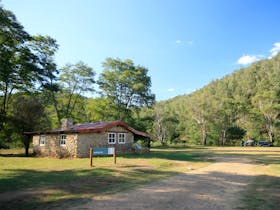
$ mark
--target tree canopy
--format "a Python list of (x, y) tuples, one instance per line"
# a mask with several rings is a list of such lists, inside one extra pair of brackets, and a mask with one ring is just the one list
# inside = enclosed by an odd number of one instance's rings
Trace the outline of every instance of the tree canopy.
[(132, 60), (127, 59), (123, 61), (118, 59), (107, 58), (103, 65), (104, 69), (100, 77), (98, 82), (99, 86), (102, 91), (102, 95), (110, 99), (113, 103), (117, 105), (119, 114), (118, 119), (125, 119), (125, 115), (129, 113), (126, 111), (132, 108), (140, 108), (144, 106), (144, 105), (148, 106), (154, 103), (155, 97), (151, 92), (151, 78), (147, 75), (148, 71), (145, 67), (139, 66), (135, 66)]
[(179, 138), (190, 143), (214, 145), (228, 145), (237, 144), (234, 140), (242, 138), (259, 141), (264, 139), (279, 145), (280, 134), (279, 130), (280, 114), (279, 95), (280, 97), (280, 53), (277, 56), (257, 62), (246, 68), (241, 69), (220, 79), (213, 81), (209, 84), (191, 94), (176, 97), (172, 99), (162, 102), (161, 106), (165, 106), (176, 112), (172, 115), (178, 119), (177, 127), (179, 132)]

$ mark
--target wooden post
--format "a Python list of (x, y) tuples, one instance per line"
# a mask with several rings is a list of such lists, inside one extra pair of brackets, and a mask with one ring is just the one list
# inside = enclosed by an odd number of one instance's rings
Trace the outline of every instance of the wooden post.
[(114, 148), (113, 159), (114, 157), (114, 164), (116, 164), (116, 148)]
[(93, 149), (91, 145), (90, 148), (90, 166), (93, 167)]

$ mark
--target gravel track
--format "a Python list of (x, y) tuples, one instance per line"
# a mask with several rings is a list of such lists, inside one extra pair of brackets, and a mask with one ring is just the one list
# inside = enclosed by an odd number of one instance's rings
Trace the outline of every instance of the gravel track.
[(243, 190), (252, 177), (258, 175), (253, 171), (254, 164), (247, 159), (242, 157), (223, 157), (216, 159), (216, 162), (206, 167), (202, 168), (178, 175), (162, 181), (155, 182), (137, 189), (119, 193), (112, 195), (108, 195), (95, 197), (89, 202), (83, 205), (73, 208), (74, 209), (123, 209), (162, 209), (192, 209), (196, 210), (203, 209), (207, 209), (224, 210), (237, 208), (240, 202), (239, 192)]

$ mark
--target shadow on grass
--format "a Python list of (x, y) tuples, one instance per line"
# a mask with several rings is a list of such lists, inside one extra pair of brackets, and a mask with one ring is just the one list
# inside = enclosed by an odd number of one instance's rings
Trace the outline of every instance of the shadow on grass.
[(165, 150), (161, 150), (163, 151), (152, 151), (148, 153), (140, 154), (133, 154), (119, 155), (120, 157), (129, 158), (134, 158), (155, 159), (155, 158), (162, 159), (171, 160), (184, 161), (199, 162), (204, 161), (204, 158), (209, 156), (209, 154), (203, 153), (198, 153), (183, 150), (175, 150), (171, 151)]
[(134, 168), (130, 167), (129, 171), (123, 172), (120, 175), (118, 170), (106, 168), (94, 168), (82, 170), (49, 171), (23, 170), (6, 170), (12, 175), (4, 179), (0, 179), (0, 209), (52, 209), (59, 206), (59, 209), (63, 209), (69, 206), (73, 207), (71, 203), (87, 202), (93, 195), (109, 194), (119, 192), (124, 190), (131, 189), (149, 182), (162, 179), (177, 173), (168, 171), (158, 171), (146, 169)]
[(276, 157), (267, 155), (266, 157), (266, 155), (255, 159), (256, 163), (267, 165), (270, 164), (280, 164), (280, 155), (279, 155)]
[[(0, 149), (0, 157), (26, 157), (24, 148), (18, 148), (16, 149)], [(29, 149), (29, 153), (28, 157), (32, 157), (34, 156), (33, 151), (33, 149)]]
[[(0, 157), (26, 157), (25, 154), (26, 153), (20, 153), (14, 152), (12, 153), (0, 153)], [(29, 154), (28, 158), (29, 157), (32, 157), (33, 155), (34, 154)]]
[[(270, 210), (279, 209), (280, 195), (279, 187), (280, 179), (279, 177), (269, 176), (256, 176), (242, 175), (220, 172), (213, 172), (198, 174), (182, 174), (171, 181), (173, 182), (165, 181), (161, 184), (157, 184), (140, 190), (141, 196), (139, 193), (133, 194), (133, 192), (127, 193), (120, 196), (114, 196), (109, 199), (103, 200), (93, 198), (92, 202), (98, 210), (99, 209), (106, 204), (106, 209), (112, 209), (116, 208), (125, 209), (130, 209), (132, 205), (137, 206), (137, 209), (190, 209), (256, 209), (254, 210), (263, 209)], [(259, 180), (263, 180), (258, 185)], [(144, 198), (146, 202), (142, 202)]]
[(176, 144), (178, 145), (162, 145), (152, 146), (152, 148), (159, 149), (172, 149), (170, 148), (175, 149), (183, 149), (192, 148), (190, 146), (186, 145)]
[(242, 206), (237, 209), (243, 209), (256, 210), (260, 209), (273, 210), (279, 209), (280, 203), (280, 177), (277, 177), (265, 175), (259, 175), (261, 176), (256, 176), (254, 180), (250, 183), (248, 184), (247, 188), (242, 191), (241, 194), (242, 198), (241, 199)]
[[(113, 168), (95, 168), (75, 170), (53, 171), (23, 170), (6, 170), (10, 175), (0, 179), (0, 209), (54, 209), (52, 208), (64, 209), (68, 207), (73, 207), (81, 205), (90, 201), (92, 196), (103, 194), (114, 193), (133, 188), (138, 186), (155, 180), (159, 180), (178, 173), (167, 171), (159, 171), (132, 165), (124, 166), (129, 170), (120, 174), (119, 171)], [(216, 172), (204, 175), (185, 175), (194, 179), (199, 176), (199, 182), (206, 184), (215, 184), (219, 193), (223, 187), (228, 186), (231, 180), (235, 183), (240, 183), (243, 185), (249, 185), (240, 193), (242, 204), (241, 209), (275, 209), (279, 206), (280, 194), (280, 178), (271, 176), (254, 176), (256, 177), (235, 175), (233, 181), (230, 174)], [(166, 150), (156, 150), (146, 154), (139, 154), (121, 155), (122, 157), (135, 159), (140, 158), (152, 159), (155, 158), (172, 160), (200, 162), (211, 156), (220, 157), (230, 157), (232, 161), (241, 156), (246, 156), (259, 163), (280, 164), (279, 157), (278, 159), (268, 154), (257, 154), (219, 153), (224, 151), (217, 150), (218, 153), (212, 150), (199, 151), (179, 150), (172, 151)], [(33, 193), (12, 197), (18, 192), (15, 190), (21, 190), (32, 187)], [(3, 202), (3, 194), (12, 196)], [(188, 188), (190, 193), (192, 193), (192, 186)], [(200, 183), (195, 183), (193, 187), (197, 187)], [(208, 191), (213, 196), (215, 192)], [(123, 198), (125, 200), (131, 198)], [(221, 179), (217, 181), (220, 176)]]
[(143, 154), (134, 154), (118, 155), (121, 157), (131, 159), (139, 158), (150, 159), (157, 159), (155, 158), (161, 159), (181, 161), (198, 162), (214, 162), (216, 158), (222, 157), (226, 157), (228, 162), (234, 162), (236, 157), (238, 162), (240, 157), (248, 158), (254, 162), (258, 164), (280, 164), (280, 154), (275, 153), (278, 151), (254, 150), (249, 150), (249, 153), (245, 150), (240, 149), (228, 150), (218, 150), (206, 148), (203, 150), (197, 150), (197, 148), (193, 149), (182, 149), (181, 147), (177, 149), (172, 148), (162, 149), (151, 150), (151, 152)]
[[(248, 152), (249, 153), (273, 153), (273, 152), (275, 153), (280, 151), (280, 147), (279, 150), (272, 150), (274, 149), (268, 150), (270, 149), (266, 150), (265, 150), (261, 148), (259, 150), (257, 149), (253, 150), (255, 149), (248, 149), (247, 151), (246, 147), (241, 147), (237, 148), (239, 147), (232, 149), (226, 149), (226, 147), (220, 147), (220, 149), (216, 149), (206, 148), (204, 149), (210, 151), (208, 152), (223, 153), (231, 153), (235, 152), (242, 153)], [(225, 150), (221, 150), (224, 148), (225, 148)]]
[(89, 198), (62, 198), (58, 200), (52, 201), (46, 201), (48, 202), (43, 201), (42, 202), (38, 195), (28, 199), (25, 198), (13, 200), (12, 203), (0, 203), (0, 206), (1, 210), (26, 210), (47, 209), (61, 209), (74, 208), (87, 203), (91, 201), (91, 199)]
[(14, 154), (10, 153), (12, 154), (0, 154), (0, 157), (25, 157), (25, 154)]
[(92, 170), (88, 169), (80, 170), (75, 170), (53, 171), (45, 171), (17, 169), (7, 169), (2, 171), (10, 173), (8, 174), (10, 175), (0, 179), (0, 193), (13, 190), (23, 189), (49, 185), (49, 184), (68, 183), (71, 181), (76, 179), (91, 178), (93, 177), (97, 179), (100, 177), (109, 177), (115, 171), (111, 169), (99, 168)]

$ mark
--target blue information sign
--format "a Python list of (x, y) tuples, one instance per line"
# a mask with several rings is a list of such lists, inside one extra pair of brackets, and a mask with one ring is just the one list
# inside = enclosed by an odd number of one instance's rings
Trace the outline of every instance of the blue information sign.
[(93, 155), (113, 155), (114, 153), (114, 149), (116, 148), (93, 148)]
[(108, 148), (94, 148), (93, 150), (93, 154), (96, 155), (107, 155), (108, 153)]
[(93, 167), (93, 160), (92, 160), (94, 155), (113, 155), (114, 159), (114, 164), (116, 164), (116, 154), (115, 149), (114, 147), (108, 148), (94, 148), (90, 147), (90, 166)]

